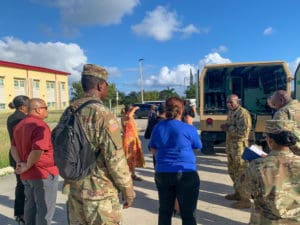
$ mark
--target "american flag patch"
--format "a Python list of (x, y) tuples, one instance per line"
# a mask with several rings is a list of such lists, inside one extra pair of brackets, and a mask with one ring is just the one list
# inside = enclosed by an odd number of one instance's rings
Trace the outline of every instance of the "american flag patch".
[(109, 126), (109, 130), (112, 134), (115, 130), (117, 130), (119, 126), (118, 125), (116, 122), (112, 124)]

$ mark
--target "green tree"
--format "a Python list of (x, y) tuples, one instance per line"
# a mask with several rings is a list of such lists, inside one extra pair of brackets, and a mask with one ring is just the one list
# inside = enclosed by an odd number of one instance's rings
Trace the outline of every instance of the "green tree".
[(133, 104), (141, 101), (140, 93), (133, 91), (131, 92), (126, 96), (125, 97), (122, 102), (122, 104), (127, 105)]
[(159, 92), (157, 91), (145, 91), (143, 95), (144, 97), (144, 101), (151, 101), (160, 100), (159, 97)]
[(112, 84), (109, 84), (106, 98), (103, 100), (105, 101), (103, 101), (106, 106), (109, 106), (109, 101), (111, 101), (112, 107), (116, 106), (116, 85), (114, 83), (110, 83)]
[(81, 85), (81, 81), (76, 81), (72, 83), (71, 92), (71, 102), (75, 100), (83, 97), (84, 96), (84, 92)]
[[(71, 94), (71, 101), (73, 101), (77, 99), (81, 98), (84, 96), (84, 92), (81, 85), (81, 81), (76, 81), (72, 83)], [(115, 106), (116, 104), (116, 85), (113, 83), (112, 83), (108, 86), (108, 90), (106, 98), (104, 101), (104, 104), (107, 106), (109, 106), (109, 102), (111, 99), (112, 106)]]
[(168, 86), (168, 88), (163, 90), (159, 92), (159, 98), (160, 100), (164, 100), (170, 97), (175, 96), (179, 97), (178, 93), (176, 92), (174, 88), (169, 88)]
[(189, 86), (186, 90), (185, 92), (186, 98), (196, 98), (196, 84), (192, 84), (194, 85)]

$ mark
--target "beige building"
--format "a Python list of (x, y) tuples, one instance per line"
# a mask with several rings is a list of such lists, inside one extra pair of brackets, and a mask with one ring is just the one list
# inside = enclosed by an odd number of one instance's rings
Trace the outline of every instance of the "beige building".
[(15, 96), (20, 95), (25, 95), (31, 98), (39, 98), (44, 99), (50, 109), (65, 109), (69, 102), (68, 83), (68, 76), (70, 73), (65, 72), (41, 67), (22, 64), (12, 62), (2, 61), (0, 59), (0, 111), (5, 111), (9, 109), (8, 104), (12, 101)]

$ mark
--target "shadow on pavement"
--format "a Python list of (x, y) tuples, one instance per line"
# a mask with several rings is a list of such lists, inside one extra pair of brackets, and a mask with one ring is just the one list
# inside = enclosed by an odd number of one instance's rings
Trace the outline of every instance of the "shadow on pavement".
[(158, 207), (159, 205), (158, 200), (153, 199), (149, 198), (146, 193), (139, 191), (135, 190), (136, 196), (136, 197), (132, 206), (132, 208), (142, 209), (153, 213), (155, 214), (158, 213)]
[(228, 173), (227, 169), (222, 169), (209, 167), (206, 165), (201, 164), (199, 165), (198, 163), (197, 168), (197, 170), (200, 171), (204, 171), (213, 173), (222, 174), (228, 174)]
[[(0, 204), (5, 206), (8, 207), (13, 208), (14, 202), (14, 201), (10, 199), (6, 196), (0, 195)], [(15, 220), (14, 219), (7, 216), (8, 215), (3, 215), (1, 211), (0, 216), (0, 223), (1, 225), (8, 224), (14, 224), (15, 222)], [(13, 216), (12, 214), (11, 216)]]
[(239, 222), (229, 219), (225, 217), (219, 216), (215, 214), (206, 212), (199, 210), (197, 210), (197, 223), (200, 224), (198, 223), (205, 225), (245, 225), (248, 223)]

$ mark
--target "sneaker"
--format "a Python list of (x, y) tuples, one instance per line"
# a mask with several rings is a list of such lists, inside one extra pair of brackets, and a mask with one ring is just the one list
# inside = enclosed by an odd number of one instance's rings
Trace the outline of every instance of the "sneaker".
[(249, 199), (245, 199), (241, 200), (232, 204), (231, 205), (232, 208), (239, 209), (246, 209), (251, 207), (251, 203)]
[(225, 198), (225, 199), (230, 200), (237, 200), (237, 201), (241, 200), (241, 199), (238, 193), (236, 191), (235, 193), (226, 195)]

